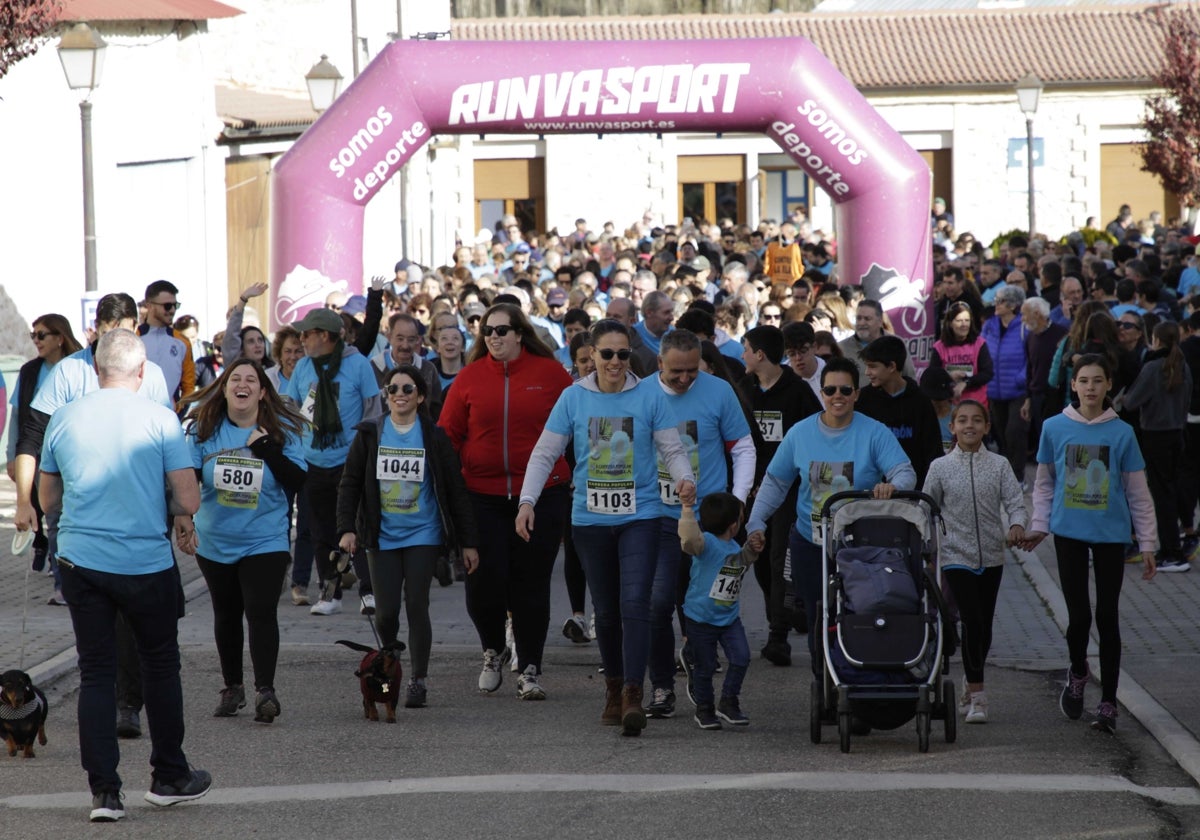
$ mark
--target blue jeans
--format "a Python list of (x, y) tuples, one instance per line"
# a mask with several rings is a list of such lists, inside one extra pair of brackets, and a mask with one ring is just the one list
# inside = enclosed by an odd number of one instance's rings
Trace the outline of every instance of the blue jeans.
[(649, 662), (649, 674), (652, 687), (674, 691), (675, 656), (674, 614), (678, 599), (679, 583), (678, 579), (682, 556), (677, 520), (669, 517), (659, 519), (661, 531), (657, 563), (651, 596), (651, 616)]
[(307, 589), (310, 583), (314, 557), (314, 550), (310, 533), (309, 516), (305, 493), (292, 491), (285, 493), (288, 501), (289, 523), (295, 511), (296, 538), (293, 547), (293, 555), (291, 579), (292, 584)]
[(597, 638), (606, 677), (623, 677), (625, 684), (641, 687), (644, 680), (649, 652), (651, 598), (662, 525), (657, 517), (610, 526), (575, 525), (573, 529), (577, 548), (584, 566), (587, 582), (592, 595)]
[[(793, 527), (789, 533), (789, 547), (791, 563), (792, 584), (797, 595), (803, 602), (810, 629), (807, 638), (813, 673), (820, 676), (823, 651), (819, 646), (822, 619), (819, 606), (823, 600), (822, 562), (823, 546), (814, 544), (804, 537)], [(815, 633), (813, 627), (819, 628)]]
[(115, 729), (117, 656), (116, 625), (118, 610), (125, 617), (135, 637), (140, 660), (142, 689), (152, 744), (150, 759), (153, 778), (170, 784), (189, 775), (190, 771), (182, 747), (184, 728), (177, 625), (179, 614), (180, 577), (177, 565), (156, 573), (141, 575), (119, 575), (82, 568), (61, 557), (64, 596), (68, 603), (75, 633), (81, 682), (78, 711), (81, 764), (88, 774), (91, 792), (119, 791), (122, 783), (117, 771), (120, 755)]
[(713, 678), (717, 662), (717, 649), (718, 643), (724, 649), (728, 662), (722, 689), (722, 697), (738, 697), (750, 662), (750, 652), (745, 632), (740, 617), (725, 627), (687, 619), (688, 643), (694, 659), (693, 694), (697, 706), (714, 706)]

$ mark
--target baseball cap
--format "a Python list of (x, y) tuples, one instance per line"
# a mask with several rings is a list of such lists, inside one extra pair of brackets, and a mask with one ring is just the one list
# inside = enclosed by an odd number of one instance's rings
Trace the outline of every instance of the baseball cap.
[(466, 305), (463, 310), (464, 319), (468, 319), (472, 317), (482, 317), (486, 312), (486, 307), (480, 302), (474, 301)]
[(400, 271), (402, 270), (407, 271), (412, 264), (412, 263), (404, 257), (395, 264), (394, 271)]
[(310, 330), (322, 330), (339, 335), (344, 325), (339, 314), (327, 309), (317, 308), (311, 310), (299, 321), (293, 324), (294, 328), (301, 333)]
[(944, 367), (930, 366), (922, 374), (919, 385), (921, 392), (931, 400), (948, 400), (953, 398), (954, 390), (953, 381), (949, 373)]
[(554, 288), (547, 293), (546, 300), (548, 305), (553, 306), (559, 306), (565, 304), (568, 298), (566, 291), (561, 288)]
[(341, 312), (352, 316), (365, 313), (367, 305), (367, 298), (362, 295), (352, 295), (343, 306)]

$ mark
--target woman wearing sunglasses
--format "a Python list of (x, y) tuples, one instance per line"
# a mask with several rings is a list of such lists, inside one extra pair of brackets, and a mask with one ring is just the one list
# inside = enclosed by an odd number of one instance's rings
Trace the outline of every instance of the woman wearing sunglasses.
[[(821, 509), (828, 496), (841, 491), (873, 491), (875, 498), (888, 499), (895, 490), (912, 490), (916, 484), (916, 472), (894, 435), (886, 426), (853, 410), (858, 397), (859, 368), (852, 360), (831, 357), (820, 373), (824, 410), (793, 425), (784, 436), (763, 477), (746, 528), (748, 536), (762, 535), (773, 513), (782, 504), (793, 484), (799, 480), (796, 510), (797, 517), (788, 537), (793, 585), (799, 593), (810, 621), (820, 620), (822, 550)], [(808, 643), (814, 674), (819, 676), (821, 665), (817, 632), (808, 633)]]
[(550, 617), (551, 575), (567, 513), (570, 473), (561, 457), (542, 475), (536, 512), (542, 526), (529, 544), (517, 538), (513, 525), (530, 454), (560, 394), (573, 383), (570, 375), (538, 337), (521, 309), (514, 304), (498, 303), (485, 311), (477, 339), (443, 406), (438, 420), (461, 459), (463, 474), (480, 533), (487, 534), (474, 561), (464, 557), (467, 573), (466, 604), (483, 648), (483, 665), (478, 684), (480, 692), (494, 692), (500, 687), (506, 654), (505, 631), (507, 612), (511, 612), (514, 637), (522, 671), (516, 693), (522, 700), (542, 700), (546, 695), (538, 680)]
[(443, 544), (461, 548), (465, 564), (478, 564), (478, 534), (459, 460), (445, 433), (432, 422), (424, 405), (429, 387), (419, 369), (404, 364), (387, 373), (382, 394), (390, 414), (358, 424), (339, 485), (336, 526), (341, 550), (353, 555), (361, 546), (366, 550), (376, 602), (375, 624), (383, 646), (397, 642), (402, 597), (407, 614), (411, 668), (404, 704), (407, 709), (425, 707), (427, 698), (426, 680), (433, 634), (429, 614), (429, 592)]
[(542, 519), (540, 508), (546, 476), (552, 475), (572, 437), (576, 461), (571, 519), (574, 538), (593, 597), (597, 638), (605, 671), (606, 699), (601, 723), (621, 726), (623, 734), (637, 736), (647, 723), (642, 701), (650, 638), (651, 595), (662, 523), (657, 458), (662, 457), (683, 505), (695, 503), (694, 476), (663, 391), (636, 387), (639, 381), (628, 369), (631, 354), (629, 329), (617, 321), (605, 318), (592, 327), (596, 371), (561, 394), (529, 459), (515, 523), (520, 538), (534, 542), (550, 533), (556, 543), (562, 523)]

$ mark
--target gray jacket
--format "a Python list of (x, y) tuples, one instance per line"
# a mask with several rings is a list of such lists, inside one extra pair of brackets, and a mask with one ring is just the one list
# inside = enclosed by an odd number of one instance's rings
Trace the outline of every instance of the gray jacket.
[(933, 461), (928, 472), (923, 490), (941, 506), (947, 532), (940, 540), (939, 557), (942, 566), (960, 566), (972, 569), (1004, 565), (1007, 536), (1001, 509), (1007, 511), (1010, 525), (1028, 527), (1029, 519), (1021, 487), (1007, 459), (983, 448), (973, 454), (956, 449)]

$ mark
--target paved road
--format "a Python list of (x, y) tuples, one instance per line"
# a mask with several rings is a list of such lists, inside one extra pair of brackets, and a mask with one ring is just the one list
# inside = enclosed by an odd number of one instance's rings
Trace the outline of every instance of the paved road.
[[(358, 655), (332, 644), (337, 638), (371, 639), (365, 620), (354, 612), (321, 619), (280, 599), (283, 646), (277, 685), (285, 713), (270, 728), (253, 724), (248, 713), (231, 720), (210, 718), (220, 684), (208, 599), (191, 560), (182, 562), (191, 598), (181, 626), (189, 758), (215, 775), (215, 790), (201, 802), (159, 813), (140, 803), (148, 778), (148, 741), (123, 742), (128, 818), (118, 831), (130, 837), (439, 837), (610, 837), (616, 832), (709, 838), (815, 835), (826, 837), (915, 837), (929, 832), (978, 838), (1049, 837), (1171, 838), (1200, 836), (1200, 793), (1192, 777), (1128, 711), (1123, 710), (1117, 737), (1101, 736), (1056, 710), (1066, 649), (1054, 617), (1053, 578), (1039, 558), (1027, 557), (1006, 569), (989, 680), (992, 723), (961, 729), (958, 743), (946, 745), (935, 727), (931, 753), (919, 755), (913, 725), (855, 740), (851, 754), (840, 754), (833, 729), (820, 747), (807, 740), (807, 659), (785, 669), (754, 660), (742, 700), (753, 724), (745, 731), (700, 732), (685, 701), (675, 719), (654, 722), (639, 739), (624, 739), (596, 723), (603, 691), (595, 645), (573, 646), (556, 631), (567, 610), (562, 579), (555, 580), (555, 619), (545, 665), (546, 703), (517, 702), (512, 674), (495, 695), (477, 695), (478, 649), (458, 585), (433, 591), (435, 634), (429, 709), (401, 711), (398, 726), (364, 722), (352, 673)], [(0, 594), (0, 627), (9, 641), (7, 661), (16, 665), (25, 611), (25, 663), (51, 690), (50, 741), (32, 762), (0, 755), (0, 813), (26, 837), (87, 836), (109, 828), (87, 826), (87, 787), (78, 763), (72, 640), (67, 610), (44, 605), (51, 583), (0, 550), (0, 569), (9, 583)], [(1186, 733), (1186, 713), (1174, 718), (1172, 687), (1193, 691), (1197, 680), (1189, 666), (1198, 638), (1195, 602), (1183, 595), (1192, 575), (1177, 575), (1146, 584), (1129, 579), (1125, 626), (1158, 620), (1176, 627), (1176, 654), (1145, 633), (1126, 633), (1126, 667), (1148, 695), (1134, 702), (1151, 719), (1161, 714)], [(744, 614), (754, 650), (766, 639), (761, 602), (749, 589)], [(8, 548), (11, 484), (0, 489), (0, 545)], [(1155, 664), (1170, 654), (1177, 664)]]

